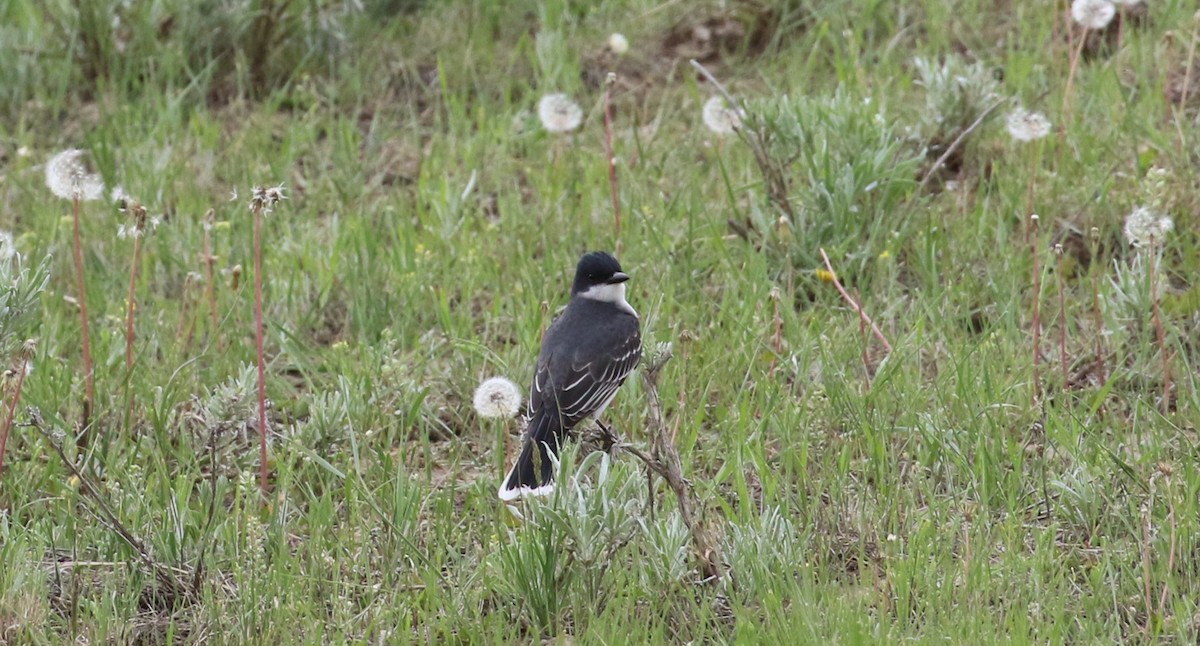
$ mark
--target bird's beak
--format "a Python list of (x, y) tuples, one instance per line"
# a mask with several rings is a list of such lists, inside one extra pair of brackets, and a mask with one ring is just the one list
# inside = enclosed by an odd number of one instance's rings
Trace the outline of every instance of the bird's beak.
[(625, 282), (629, 280), (629, 276), (623, 272), (616, 272), (607, 282), (610, 284), (617, 284)]

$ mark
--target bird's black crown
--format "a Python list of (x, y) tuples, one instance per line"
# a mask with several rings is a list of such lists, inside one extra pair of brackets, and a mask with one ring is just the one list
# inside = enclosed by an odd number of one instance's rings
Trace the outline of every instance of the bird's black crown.
[(598, 251), (586, 254), (582, 256), (577, 266), (576, 274), (572, 288), (572, 294), (580, 293), (595, 285), (622, 282), (629, 278), (623, 272), (618, 260), (607, 252)]

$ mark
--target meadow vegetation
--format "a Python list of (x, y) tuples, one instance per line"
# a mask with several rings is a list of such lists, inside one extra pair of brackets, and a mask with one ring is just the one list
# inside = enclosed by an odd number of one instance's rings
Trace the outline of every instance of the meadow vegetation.
[[(1193, 2), (800, 1), (189, 0), (0, 2), (0, 231), (0, 545), (0, 643), (898, 643), (1193, 643), (1200, 638), (1200, 336), (1200, 172), (1200, 17)], [(479, 413), (471, 401), (480, 382), (499, 375), (527, 388), (542, 332), (563, 303), (579, 254), (601, 248), (618, 254), (658, 372), (630, 379), (606, 415), (618, 442), (606, 452), (573, 443), (555, 497), (503, 506), (495, 490), (519, 443), (520, 419)], [(647, 478), (645, 462), (669, 463), (677, 449), (682, 479)]]

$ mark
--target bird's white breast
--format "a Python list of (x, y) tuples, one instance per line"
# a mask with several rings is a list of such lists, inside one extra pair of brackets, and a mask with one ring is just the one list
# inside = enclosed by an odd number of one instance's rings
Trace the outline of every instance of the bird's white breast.
[(594, 300), (611, 303), (637, 317), (637, 313), (627, 301), (625, 296), (626, 292), (626, 287), (625, 283), (617, 283), (613, 284), (603, 284), (595, 285), (580, 293), (580, 296)]

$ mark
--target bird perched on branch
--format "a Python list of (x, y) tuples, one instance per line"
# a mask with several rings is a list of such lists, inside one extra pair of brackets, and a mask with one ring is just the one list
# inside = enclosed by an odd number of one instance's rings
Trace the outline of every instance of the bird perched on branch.
[(500, 488), (499, 497), (505, 502), (529, 495), (547, 495), (554, 489), (554, 464), (563, 438), (583, 419), (599, 417), (614, 398), (619, 388), (639, 362), (641, 355), (640, 320), (625, 298), (627, 276), (614, 256), (604, 252), (593, 252), (582, 256), (577, 266), (569, 303), (561, 315), (553, 322), (544, 335), (530, 392), (526, 431), (522, 451)]

